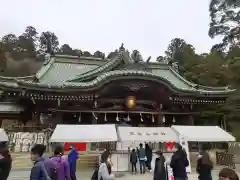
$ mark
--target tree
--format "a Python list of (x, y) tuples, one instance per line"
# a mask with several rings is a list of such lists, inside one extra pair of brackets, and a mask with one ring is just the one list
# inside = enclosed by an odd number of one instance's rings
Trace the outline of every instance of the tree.
[(213, 45), (213, 50), (219, 50), (219, 51), (223, 50), (229, 45), (240, 45), (239, 43), (240, 37), (240, 4), (238, 0), (211, 0), (210, 6), (209, 7), (211, 22), (210, 21), (209, 35), (212, 39), (213, 38), (217, 36), (223, 36), (222, 42), (214, 46)]
[(14, 34), (9, 34), (2, 37), (2, 42), (4, 46), (4, 51), (7, 52), (13, 52), (17, 50), (17, 46), (16, 44), (18, 40), (17, 36)]
[(52, 39), (52, 44), (53, 50), (54, 52), (58, 51), (58, 49), (59, 43), (58, 38), (55, 34), (55, 33), (48, 31), (44, 32), (42, 32), (40, 37), (39, 39), (40, 49), (41, 51), (45, 51), (46, 47), (45, 38), (44, 33), (49, 34), (50, 34), (50, 35)]
[(63, 44), (60, 48), (58, 52), (58, 53), (66, 55), (74, 55), (74, 51), (73, 50), (70, 46), (71, 45), (65, 44)]
[(181, 54), (183, 52), (184, 48), (187, 44), (185, 41), (185, 40), (179, 38), (175, 38), (173, 39), (172, 39), (167, 49), (167, 51), (165, 51), (166, 57), (168, 59), (172, 62), (176, 62), (176, 61), (181, 64), (181, 59), (182, 61)]

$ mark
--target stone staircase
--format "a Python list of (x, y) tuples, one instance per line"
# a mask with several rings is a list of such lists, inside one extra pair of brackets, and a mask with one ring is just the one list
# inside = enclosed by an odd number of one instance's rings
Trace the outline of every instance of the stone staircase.
[(96, 167), (97, 167), (98, 161), (99, 163), (98, 156), (99, 155), (85, 154), (83, 155), (79, 155), (79, 159), (77, 164), (77, 168), (80, 169), (90, 169), (90, 168), (92, 169)]
[[(30, 153), (12, 153), (12, 157), (13, 161), (12, 166), (13, 169), (27, 169), (31, 168), (33, 164), (32, 163), (30, 157)], [(86, 153), (84, 154), (79, 154), (79, 159), (77, 163), (77, 168), (80, 169), (92, 169), (96, 167), (98, 162), (98, 154), (90, 154)], [(45, 157), (49, 157), (51, 155), (49, 154), (45, 154)]]

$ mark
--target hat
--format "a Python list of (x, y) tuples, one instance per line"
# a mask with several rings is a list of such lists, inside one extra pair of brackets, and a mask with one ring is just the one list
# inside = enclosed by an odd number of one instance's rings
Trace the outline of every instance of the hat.
[(163, 153), (162, 150), (158, 149), (160, 150), (155, 151), (155, 154), (160, 155), (164, 154)]

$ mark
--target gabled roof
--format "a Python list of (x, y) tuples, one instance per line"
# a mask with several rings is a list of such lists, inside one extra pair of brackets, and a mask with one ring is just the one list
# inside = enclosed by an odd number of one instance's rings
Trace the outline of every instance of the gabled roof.
[(4, 87), (37, 89), (49, 91), (70, 91), (74, 90), (85, 91), (93, 90), (101, 87), (111, 81), (122, 79), (140, 79), (153, 81), (162, 83), (176, 93), (186, 93), (204, 95), (225, 95), (235, 90), (225, 87), (210, 87), (198, 85), (190, 82), (182, 77), (171, 67), (167, 64), (162, 63), (136, 62), (129, 56), (129, 53), (123, 50), (119, 50), (115, 57), (111, 59), (104, 59), (92, 57), (85, 57), (63, 56), (56, 55), (45, 62), (43, 66), (35, 76), (27, 78), (8, 78), (4, 77), (0, 78), (0, 86)]

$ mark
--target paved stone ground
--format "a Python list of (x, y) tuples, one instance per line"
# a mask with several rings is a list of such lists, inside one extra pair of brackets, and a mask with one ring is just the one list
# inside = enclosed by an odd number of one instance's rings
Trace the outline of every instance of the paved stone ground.
[[(11, 173), (9, 178), (7, 179), (10, 180), (25, 180), (29, 179), (29, 170), (13, 170)], [(120, 178), (116, 178), (116, 179), (123, 180), (152, 180), (152, 175), (151, 173), (143, 175), (137, 174), (138, 175), (134, 175), (127, 173), (124, 174), (126, 175)], [(77, 175), (78, 179), (81, 180), (90, 180), (92, 173), (91, 171), (86, 171), (82, 172), (78, 172)], [(218, 174), (219, 170), (214, 170), (212, 174), (213, 176), (213, 180), (218, 180)], [(197, 174), (193, 172), (194, 173), (189, 174), (189, 180), (197, 180)]]

